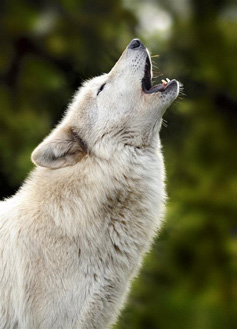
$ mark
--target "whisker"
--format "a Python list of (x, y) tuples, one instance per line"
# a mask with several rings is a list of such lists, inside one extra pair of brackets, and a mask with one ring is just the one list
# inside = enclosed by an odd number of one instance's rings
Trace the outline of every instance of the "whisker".
[(157, 75), (153, 75), (153, 79), (156, 79), (162, 77), (164, 75), (161, 73)]
[(160, 74), (162, 72), (157, 69), (155, 69), (154, 71), (153, 69), (153, 74)]
[(162, 123), (162, 127), (163, 125), (166, 129), (168, 126), (167, 120), (166, 122), (163, 118)]

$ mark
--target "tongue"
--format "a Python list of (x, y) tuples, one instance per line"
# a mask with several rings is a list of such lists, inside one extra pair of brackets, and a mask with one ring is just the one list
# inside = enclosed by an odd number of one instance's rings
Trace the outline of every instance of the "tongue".
[(165, 86), (162, 84), (158, 84), (153, 86), (148, 90), (146, 90), (146, 93), (154, 93), (159, 91), (163, 91), (165, 90)]

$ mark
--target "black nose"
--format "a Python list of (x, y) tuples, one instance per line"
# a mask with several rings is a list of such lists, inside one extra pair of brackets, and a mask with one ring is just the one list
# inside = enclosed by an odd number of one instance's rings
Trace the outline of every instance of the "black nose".
[(142, 42), (138, 39), (133, 39), (128, 46), (129, 49), (141, 48), (145, 48), (145, 47)]

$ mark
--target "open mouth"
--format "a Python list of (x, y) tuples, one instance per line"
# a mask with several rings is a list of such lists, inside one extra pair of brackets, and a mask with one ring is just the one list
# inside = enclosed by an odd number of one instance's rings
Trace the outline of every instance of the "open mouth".
[(164, 92), (170, 86), (175, 83), (176, 83), (176, 80), (170, 80), (172, 81), (168, 80), (170, 79), (162, 80), (162, 83), (152, 86), (151, 75), (151, 64), (149, 56), (147, 56), (146, 61), (144, 73), (144, 76), (142, 80), (142, 89), (144, 93), (149, 94), (155, 93), (158, 92)]

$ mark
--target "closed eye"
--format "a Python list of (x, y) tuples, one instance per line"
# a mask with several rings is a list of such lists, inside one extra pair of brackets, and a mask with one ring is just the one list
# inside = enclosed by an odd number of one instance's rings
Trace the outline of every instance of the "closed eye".
[(97, 97), (99, 94), (104, 88), (106, 84), (105, 82), (103, 85), (102, 84), (97, 93)]

